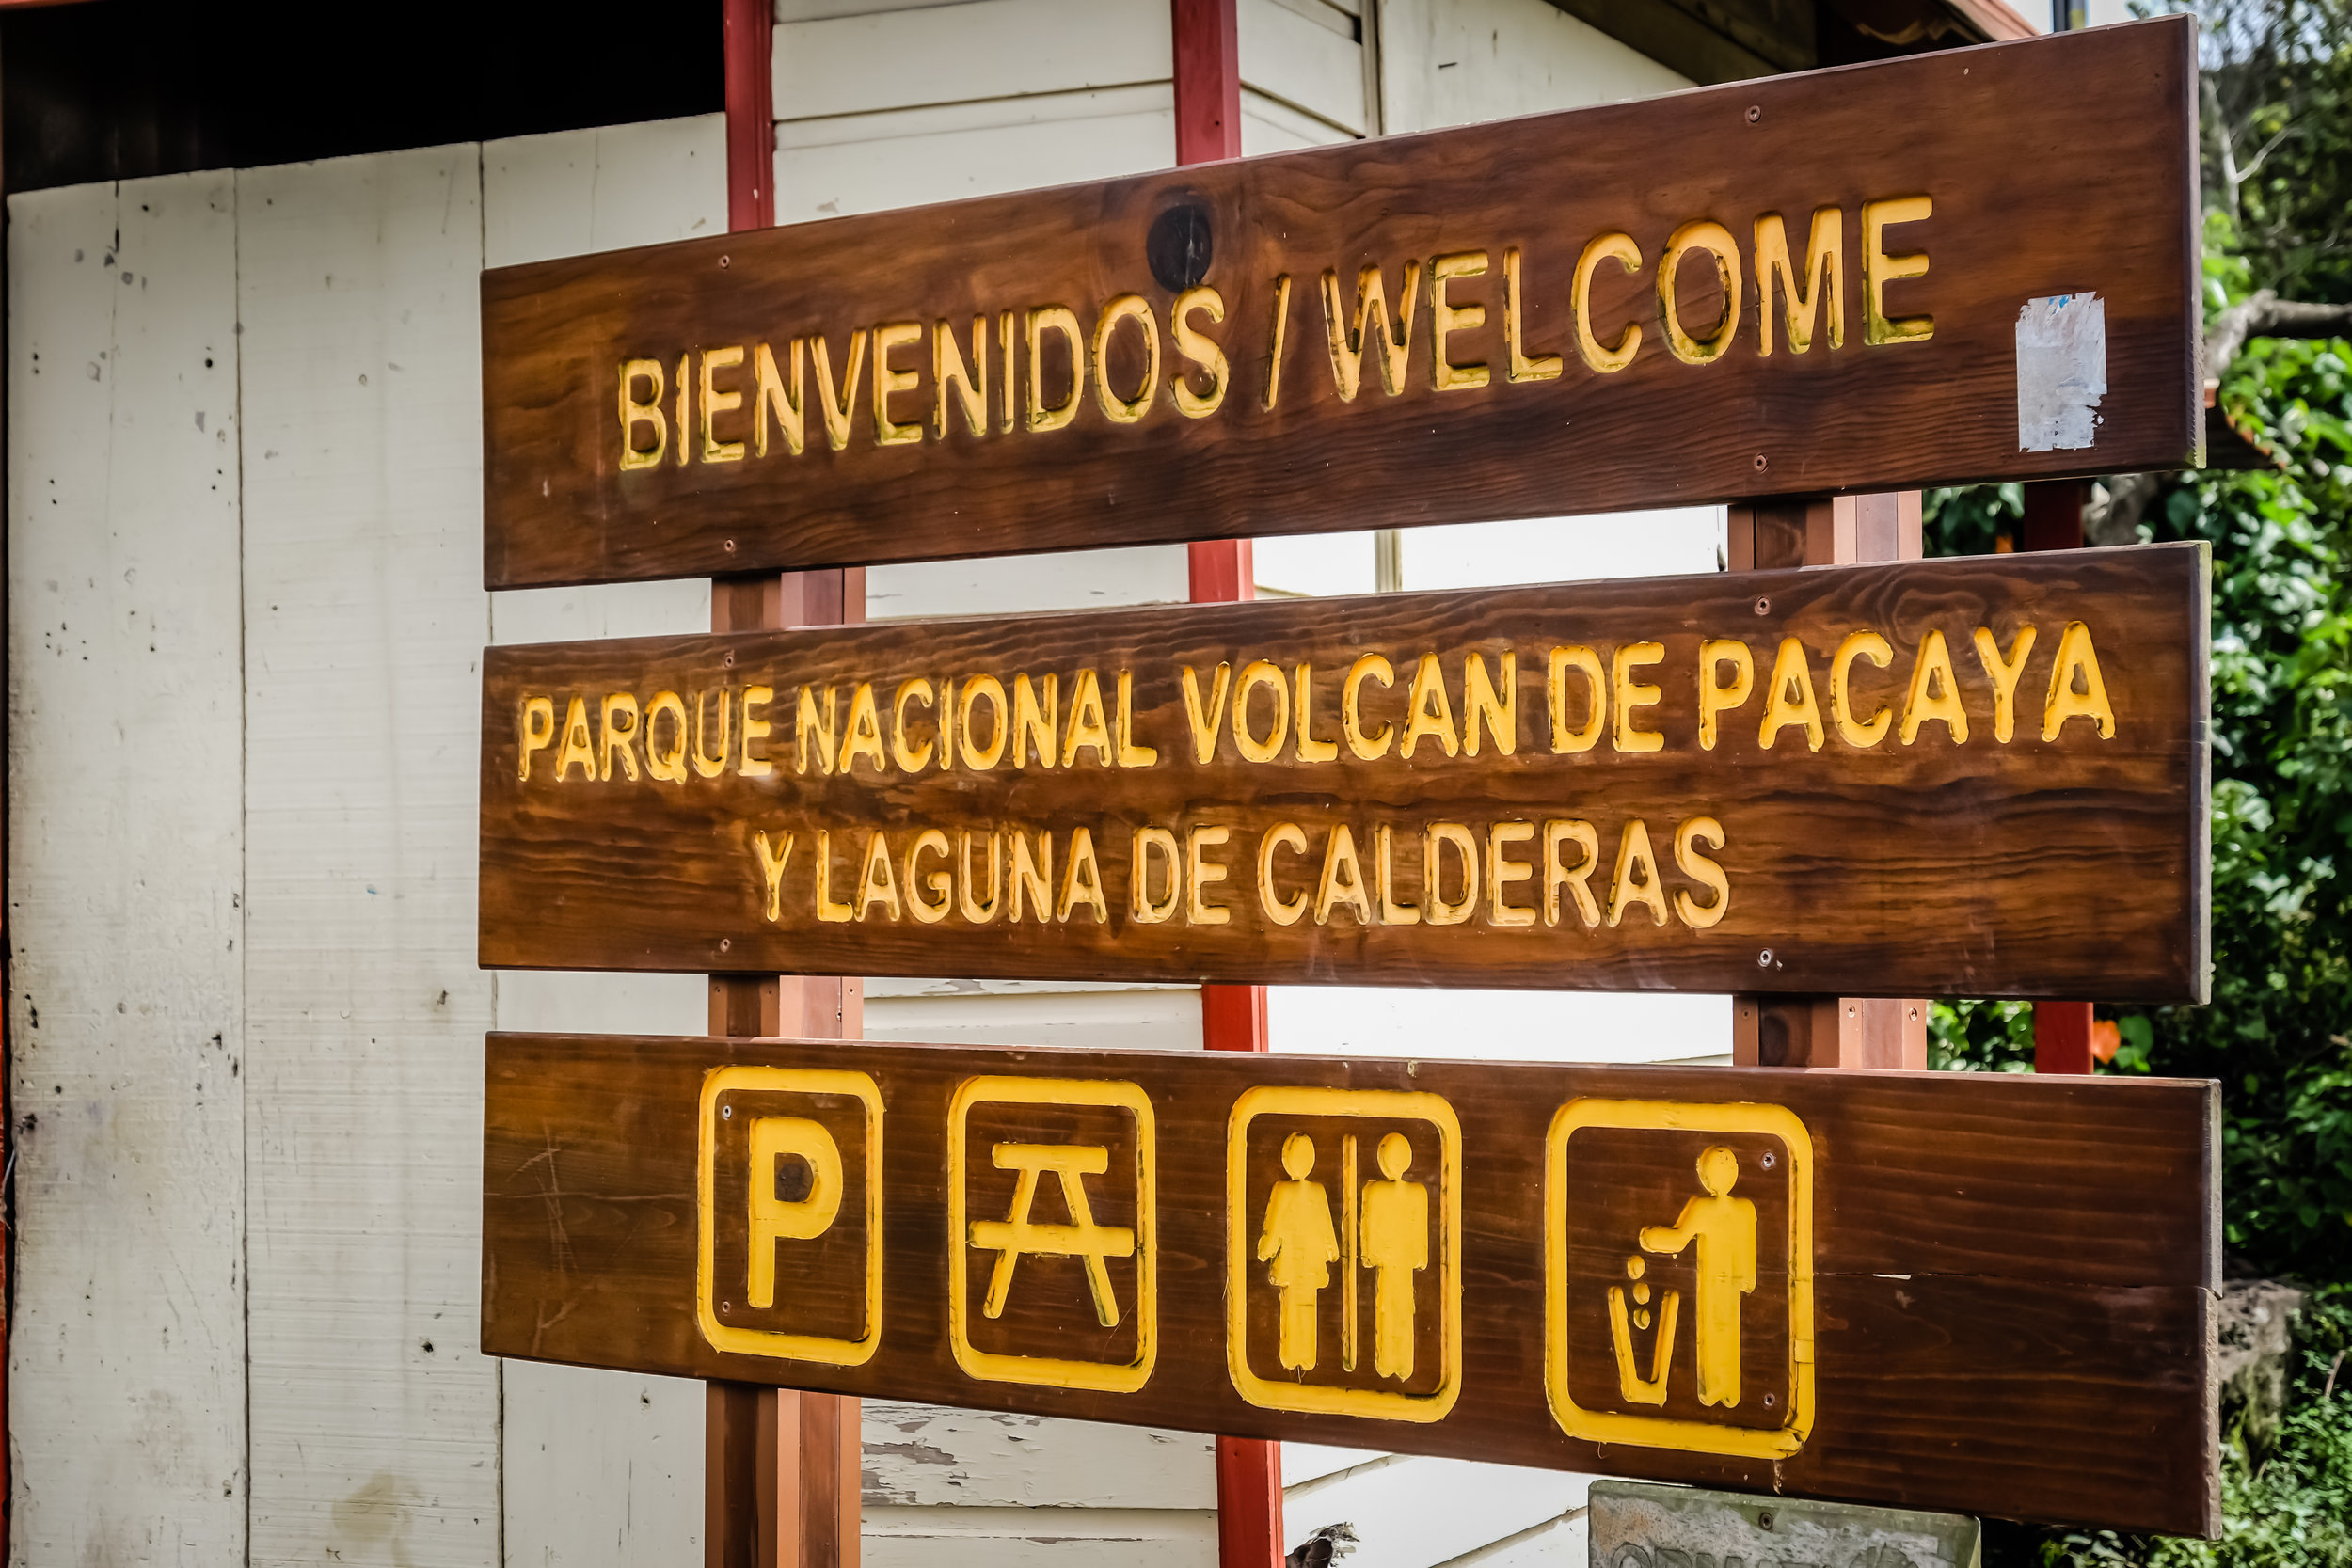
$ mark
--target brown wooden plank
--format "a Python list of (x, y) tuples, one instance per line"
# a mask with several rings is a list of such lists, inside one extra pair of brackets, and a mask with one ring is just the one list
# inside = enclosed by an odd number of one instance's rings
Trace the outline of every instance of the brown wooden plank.
[[(2152, 1002), (2202, 998), (2205, 982), (2205, 576), (2201, 545), (1497, 590), (501, 648), (485, 653), (480, 954), (490, 966), (1507, 986), (1878, 995), (2089, 995)], [(1611, 705), (1591, 749), (1555, 753), (1548, 674), (1555, 648), (1584, 648), (1607, 678), (1646, 642), (1658, 662), (1627, 666), (1627, 682), (1657, 688), (1655, 706)], [(1030, 745), (981, 770), (966, 751), (993, 730), (988, 684), (1038, 696), (1055, 682), (1054, 768)], [(2043, 740), (2050, 691), (2069, 626), (2086, 626), (2115, 722), (2075, 716)], [(1778, 652), (1793, 638), (1820, 709), (1821, 749), (1796, 724), (1760, 745)], [(1708, 640), (1749, 649), (1753, 689), (1701, 744), (1700, 650)], [(1262, 744), (1308, 670), (1312, 742), (1338, 755), (1301, 761), (1298, 724), (1270, 761), (1248, 761), (1232, 728), (1232, 692), (1250, 683), (1248, 733)], [(1856, 634), (1883, 637), (1890, 664), (1853, 663), (1851, 717), (1887, 708), (1879, 742), (1850, 742), (1831, 712), (1835, 653)], [(1565, 882), (1545, 908), (1545, 823), (1589, 824), (1593, 926)], [(1941, 637), (1968, 728), (1925, 719), (1903, 744), (1915, 666)], [(1361, 733), (1391, 735), (1386, 755), (1362, 761), (1341, 732), (1345, 677), (1367, 656), (1388, 660), (1396, 684), (1360, 687)], [(1997, 740), (1994, 683), (1974, 640), (1988, 627), (2006, 659), (2032, 627), (2009, 741)], [(1482, 891), (1457, 924), (1424, 895), (1426, 836), (1451, 822), (1441, 891), (1459, 900), (1465, 841)], [(916, 678), (973, 701), (948, 771), (925, 704), (895, 698)], [(988, 903), (990, 843), (1011, 867), (1017, 834), (1033, 863), (1050, 840), (1049, 919), (1008, 869)], [(1456, 733), (1401, 743), (1426, 656)], [(1637, 822), (1657, 863), (1659, 909), (1615, 882)], [(1102, 919), (1073, 878), (1083, 831), (1101, 874)], [(1571, 731), (1591, 728), (1576, 654), (1564, 682)], [(1154, 760), (1120, 767), (1120, 681), (1132, 676), (1127, 742)], [(1214, 706), (1220, 678), (1229, 689), (1200, 764), (1191, 711)], [(1514, 692), (1514, 721), (1471, 721), (1487, 689)], [(1355, 848), (1368, 922), (1353, 907), (1341, 831)], [(1379, 903), (1379, 833), (1390, 830), (1391, 912)], [(1260, 848), (1283, 823), (1295, 824), (1261, 886)], [(1729, 902), (1711, 925), (1717, 898), (1699, 857), (1723, 868)], [(1071, 747), (1089, 711), (1104, 725), (1102, 747)], [(1140, 842), (1151, 867), (1139, 915), (1133, 869)], [(1565, 827), (1557, 858), (1572, 869), (1585, 857)], [(605, 704), (615, 696), (613, 756), (602, 755)], [(658, 753), (690, 753), (655, 778), (644, 726)], [(1486, 860), (1500, 831), (1502, 904)], [(757, 700), (746, 777), (745, 696)]]
[[(1613, 1068), (499, 1034), (488, 1041), (483, 1346), (490, 1354), (1253, 1436), (1322, 1442), (2130, 1529), (2205, 1533), (2217, 1519), (2208, 1303), (2218, 1279), (2216, 1090), (2209, 1083), (1788, 1069)], [(1736, 1303), (1738, 1404), (1696, 1398), (1697, 1273), (1645, 1227), (1677, 1224), (1713, 1147), (1729, 1148), (1737, 1173), (1722, 1196), (1753, 1205), (1755, 1287)], [(1259, 1250), (1292, 1134), (1314, 1144), (1306, 1199), (1357, 1243), (1311, 1294), (1317, 1349), (1282, 1368), (1279, 1293)], [(1102, 1172), (1078, 1178), (1093, 1223), (1132, 1232), (1132, 1250), (1106, 1249), (1107, 1328), (1079, 1256), (1021, 1255), (994, 1318), (986, 1311), (1024, 1162), (1042, 1169), (1028, 1219), (1050, 1226), (1077, 1222), (1051, 1164), (1005, 1146), (1095, 1148)], [(1661, 1404), (1629, 1401), (1617, 1381), (1609, 1288), (1629, 1289), (1628, 1259), (1642, 1258), (1653, 1311), (1678, 1293)], [(1399, 1134), (1429, 1217), (1364, 1226), (1387, 1134)], [(1382, 1351), (1376, 1249), (1408, 1267), (1410, 1370)], [(749, 1202), (755, 1169), (775, 1184), (773, 1302), (755, 1306)], [(1805, 1336), (1805, 1266), (1811, 1271), (1809, 1415), (1790, 1347)], [(1627, 1297), (1629, 1344), (1644, 1377), (1656, 1333)], [(819, 1163), (839, 1173), (829, 1221), (811, 1210)], [(788, 1152), (769, 1169), (749, 1154), (755, 1137)], [(1242, 1349), (1232, 1350), (1228, 1294), (1242, 1306)], [(1141, 1150), (1152, 1152), (1152, 1199), (1138, 1200)], [(1230, 1168), (1242, 1172), (1240, 1214), (1228, 1213)], [(710, 1197), (697, 1199), (707, 1136)], [(712, 1260), (697, 1285), (706, 1217)], [(963, 1267), (960, 1330), (950, 1273)]]
[[(1414, 135), (497, 270), (484, 276), (485, 583), (495, 588), (1568, 514), (1664, 504), (2188, 466), (2200, 445), (2193, 22), (2179, 17)], [(2089, 448), (2021, 451), (2018, 318), (2029, 301), (2091, 293), (2104, 303), (2106, 388)], [(1837, 214), (1842, 302), (1793, 353), (1781, 286), (1767, 308), (1756, 225), (1775, 214), (1803, 272), (1817, 209)], [(1367, 266), (1407, 339), (1392, 373), (1369, 325), (1355, 395), (1343, 398), (1323, 282), (1331, 274), (1347, 340)], [(1714, 250), (1676, 250), (1674, 340), (1658, 287), (1662, 259), (1690, 224), (1708, 224), (1740, 292), (1724, 347), (1711, 348), (1724, 309)], [(951, 375), (943, 435), (938, 361), (946, 334), (970, 372), (977, 315), (985, 363), (977, 432)], [(800, 452), (758, 397), (761, 344), (789, 402), (799, 349)], [(1221, 309), (1184, 312), (1214, 348), (1183, 349), (1170, 313), (1186, 287), (1212, 288)], [(1595, 250), (1581, 348), (1576, 281), (1589, 247), (1617, 234), (1640, 255), (1630, 271)], [(885, 430), (874, 412), (878, 343), (892, 380)], [(1628, 328), (1642, 334), (1622, 369), (1596, 369)], [(1108, 321), (1107, 387), (1092, 342)]]

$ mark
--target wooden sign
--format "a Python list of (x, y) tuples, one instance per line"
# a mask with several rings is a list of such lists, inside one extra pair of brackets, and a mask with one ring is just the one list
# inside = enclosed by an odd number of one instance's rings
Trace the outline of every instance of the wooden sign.
[(2218, 1273), (2217, 1087), (2207, 1083), (1692, 1068), (1611, 1068), (679, 1038), (491, 1035), (487, 1061), (483, 1350), (493, 1354), (1242, 1435), (1292, 1439), (2169, 1533), (2209, 1533), (2218, 1519), (2209, 1309)]
[(496, 270), (484, 275), (485, 585), (501, 588), (1582, 513), (1700, 501), (2193, 466), (2201, 444), (2194, 21), (2185, 15), (2050, 39), (1951, 51), (1429, 134)]
[(485, 655), (480, 956), (488, 966), (1292, 983), (1319, 982), (2201, 1001), (2206, 990), (2206, 547), (2186, 546), (1498, 590), (500, 648)]
[(1771, 1496), (1605, 1480), (1592, 1485), (1586, 1520), (1589, 1568), (1690, 1568), (1694, 1562), (1754, 1565), (1757, 1568), (1980, 1568), (1982, 1532), (1978, 1520), (1963, 1515), (1831, 1504)]

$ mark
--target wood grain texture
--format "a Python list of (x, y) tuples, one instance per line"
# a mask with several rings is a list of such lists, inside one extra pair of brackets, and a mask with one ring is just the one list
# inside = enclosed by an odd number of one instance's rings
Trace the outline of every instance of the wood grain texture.
[[(1467, 128), (495, 271), (483, 279), (487, 585), (497, 588), (1577, 513), (1753, 497), (2187, 465), (2199, 444), (2191, 24), (2170, 19)], [(951, 322), (968, 360), (973, 313), (1012, 311), (1024, 408), (1033, 378), (1025, 312), (1067, 308), (1082, 342), (1120, 295), (1148, 306), (1164, 362), (1147, 377), (1137, 325), (1118, 331), (1107, 383), (1137, 400), (1136, 423), (1115, 422), (1090, 372), (1067, 425), (1037, 429), (1003, 397), (1003, 355), (992, 344), (987, 435), (933, 427), (932, 325)], [(681, 423), (673, 403), (681, 356), (768, 342), (787, 367), (795, 339), (830, 343), (830, 381), (808, 354), (805, 452), (706, 461), (697, 389)], [(2105, 301), (2107, 392), (2091, 449), (2020, 451), (2015, 322), (2028, 299), (2089, 291)], [(1790, 353), (1778, 300), (1767, 310), (1753, 245), (1756, 219), (1781, 213), (1801, 268), (1811, 214), (1823, 206), (1842, 214), (1843, 344)], [(1698, 221), (1724, 226), (1741, 297), (1720, 357), (1670, 355), (1656, 273), (1672, 235)], [(1322, 277), (1331, 269), (1352, 317), (1359, 267), (1379, 266), (1389, 310), (1400, 309), (1408, 261), (1420, 269), (1392, 392), (1367, 326), (1363, 388), (1343, 401), (1327, 345)], [(1932, 337), (1878, 342), (1866, 325), (1866, 204), (1926, 195), (1933, 214), (1888, 230), (1886, 254), (1928, 257), (1928, 274), (1885, 284), (1887, 316), (1932, 315)], [(1190, 317), (1231, 362), (1227, 393), (1214, 413), (1187, 419), (1173, 402), (1179, 372), (1205, 397), (1208, 373), (1184, 371), (1168, 317), (1180, 287), (1194, 275), (1219, 293), (1224, 318)], [(1588, 241), (1624, 233), (1644, 258), (1631, 271), (1601, 262), (1588, 317), (1598, 343), (1642, 326), (1630, 365), (1601, 374), (1579, 353), (1570, 283)], [(664, 459), (623, 472), (619, 372), (639, 357), (667, 366)], [(891, 364), (915, 378), (889, 404), (906, 444), (878, 445), (870, 354), (846, 394), (852, 333), (914, 323)], [(1438, 390), (1436, 261), (1476, 254), (1486, 268), (1449, 282), (1450, 301), (1485, 309), (1449, 340), (1446, 363), (1490, 367), (1486, 385)], [(1208, 259), (1154, 275), (1146, 235), (1175, 208), (1192, 208)], [(1714, 268), (1695, 251), (1677, 274), (1678, 314), (1695, 340), (1724, 312)], [(1560, 355), (1560, 374), (1512, 379), (1504, 262), (1516, 248), (1523, 264), (1519, 338), (1527, 356)], [(746, 402), (710, 428), (720, 444), (753, 436), (753, 359), (707, 372)], [(1057, 404), (1074, 369), (1056, 342), (1044, 350), (1043, 406)], [(1282, 350), (1272, 354), (1278, 277), (1288, 277)], [(830, 443), (818, 406), (840, 399), (842, 446)]]
[[(482, 745), (482, 961), (492, 966), (871, 974), (1232, 983), (1364, 983), (1918, 996), (1939, 994), (2201, 998), (2205, 987), (2205, 557), (2196, 546), (1071, 616), (499, 648), (485, 655)], [(1075, 753), (1075, 766), (914, 770), (886, 760), (936, 739), (914, 705), (893, 720), (899, 683), (988, 675), (1017, 693), (1053, 673), (1064, 740), (1089, 670), (1114, 730), (1118, 680), (1133, 673), (1132, 739), (1158, 752), (1148, 768), (1101, 766), (1102, 752)], [(715, 777), (596, 779), (577, 759), (559, 777), (560, 736), (577, 702), (587, 736), (616, 692), (649, 715), (662, 691), (702, 706), (714, 735), (699, 740), (737, 760)], [(1547, 710), (1549, 650), (1565, 642), (1613, 669), (1618, 650), (1651, 641), (1660, 661), (1634, 672), (1662, 694), (1634, 719), (1659, 749), (1618, 751), (1613, 697), (1605, 735), (1590, 750), (1556, 755)], [(1089, 833), (1103, 875), (1103, 919), (1084, 902), (1011, 921), (1009, 885), (985, 923), (961, 907), (967, 889), (982, 905), (992, 833), (1009, 865), (1014, 834), (1053, 837), (1049, 892), (1058, 907), (1075, 862), (1075, 833)], [(1516, 658), (1516, 752), (1481, 721), (1481, 754), (1423, 738), (1411, 760), (1396, 740), (1424, 653), (1466, 730), (1474, 689), (1466, 669), (1498, 681), (1508, 651)], [(1295, 737), (1269, 762), (1246, 761), (1232, 728), (1232, 697), (1200, 764), (1191, 710), (1262, 660), (1247, 725), (1257, 742), (1271, 734), (1277, 688), (1311, 669), (1312, 729), (1336, 760), (1298, 761)], [(2088, 626), (2116, 718), (2103, 739), (2089, 717), (2042, 739), (2046, 700), (2069, 623)], [(1185, 861), (1194, 830), (1226, 832), (1200, 854), (1225, 880), (1184, 877), (1184, 896), (1156, 922), (1135, 906), (1135, 849), (1142, 829), (1162, 829)], [(1852, 715), (1886, 705), (1888, 732), (1874, 746), (1844, 739), (1828, 714), (1833, 654), (1851, 633), (1883, 634), (1891, 653), (1885, 670), (1855, 664)], [(836, 757), (851, 733), (854, 691), (870, 681), (880, 772), (868, 757), (827, 777), (794, 727), (801, 691), (820, 710), (831, 688)], [(1785, 640), (1795, 640), (1824, 712), (1818, 752), (1797, 729), (1760, 746), (1761, 720)], [(1702, 641), (1744, 641), (1754, 661), (1753, 689), (1707, 750), (1698, 715)], [(1940, 637), (1948, 650), (1971, 739), (1930, 721), (1899, 740), (1919, 651)], [(1593, 926), (1574, 888), (1544, 911), (1543, 822), (1591, 823)], [(1378, 653), (1394, 668), (1394, 687), (1365, 686), (1361, 732), (1393, 731), (1388, 755), (1361, 761), (1340, 737), (1343, 677), (1359, 655)], [(1469, 855), (1441, 847), (1445, 897), (1481, 879), (1477, 903), (1455, 924), (1434, 924), (1421, 867), (1434, 824), (1461, 823)], [(1980, 626), (2012, 657), (2026, 626), (2036, 629), (2018, 684), (2013, 739), (1996, 740), (1994, 685), (1973, 639)], [(1343, 827), (1361, 862), (1366, 919), (1337, 897), (1285, 923), (1265, 899), (1318, 899)], [(1701, 874), (1676, 860), (1677, 823), (1717, 821), (1729, 903), (1718, 921)], [(761, 778), (740, 772), (740, 747), (717, 748), (720, 712), (769, 686)], [(974, 856), (951, 909), (927, 922), (914, 904), (970, 832)], [(1637, 820), (1658, 867), (1660, 906), (1617, 895), (1621, 866), (1639, 863), (1626, 841)], [(1512, 865), (1534, 864), (1496, 906), (1495, 824), (1530, 825), (1500, 852)], [(877, 834), (895, 890), (888, 900), (858, 893)], [(1378, 912), (1379, 832), (1392, 828), (1393, 917)], [(789, 846), (770, 919), (760, 846)], [(1260, 847), (1280, 823), (1299, 830), (1262, 879)], [(527, 704), (539, 703), (530, 780), (519, 778)], [(1566, 676), (1572, 725), (1588, 724), (1583, 680)], [(1174, 883), (1154, 859), (1145, 890), (1163, 908)], [(920, 866), (908, 863), (920, 832), (950, 835)], [(665, 717), (653, 733), (663, 751), (686, 743)], [(835, 917), (819, 918), (818, 864)], [(984, 702), (961, 739), (988, 727)]]
[[(500, 1354), (992, 1408), (2145, 1530), (2202, 1534), (2217, 1519), (2208, 1305), (2218, 1275), (2215, 1089), (2208, 1084), (1682, 1068), (1641, 1069), (495, 1034), (488, 1045), (483, 1328), (485, 1350)], [(1458, 1398), (1436, 1421), (1302, 1412), (1245, 1400), (1227, 1368), (1227, 1137), (1242, 1094), (1273, 1085), (1440, 1096), (1462, 1127)], [(697, 1323), (698, 1167), (706, 1072), (727, 1066), (867, 1073), (884, 1108), (879, 1343), (869, 1360), (847, 1367), (715, 1351)], [(1660, 1414), (1762, 1433), (1788, 1424), (1793, 1260), (1811, 1259), (1817, 1398), (1808, 1436), (1780, 1460), (1569, 1438), (1547, 1402), (1546, 1324), (1564, 1324), (1572, 1396), (1590, 1408), (1615, 1404), (1604, 1294), (1642, 1225), (1665, 1225), (1695, 1192), (1693, 1152), (1713, 1140), (1731, 1146), (1759, 1221), (1756, 1286), (1742, 1312), (1743, 1402), (1710, 1413), (1693, 1399), (1684, 1354)], [(1139, 1341), (1138, 1279), (1156, 1281), (1156, 1358), (1136, 1392), (1046, 1386), (961, 1370), (948, 1326), (950, 1100), (981, 1075), (1123, 1081), (1150, 1103), (1153, 1127), (1098, 1106), (974, 1107), (968, 1144), (1103, 1142), (1112, 1174), (1089, 1180), (1095, 1221), (1143, 1229), (1133, 1160), (1141, 1141), (1154, 1148), (1156, 1257), (1107, 1260), (1116, 1325), (1098, 1327), (1085, 1273), (1072, 1258), (1025, 1257), (997, 1320), (981, 1311), (994, 1253), (970, 1250), (968, 1342), (1004, 1354), (1117, 1361)], [(867, 1160), (864, 1115), (846, 1096), (725, 1086), (710, 1091), (714, 1320), (776, 1332), (854, 1333), (864, 1311)], [(779, 1247), (776, 1307), (749, 1307), (741, 1201), (750, 1126), (769, 1116), (814, 1117), (837, 1139), (848, 1195), (829, 1230)], [(1562, 1229), (1547, 1235), (1547, 1132), (1564, 1104), (1597, 1100), (1783, 1107), (1803, 1124), (1813, 1192), (1810, 1255), (1789, 1243), (1796, 1146), (1772, 1133), (1587, 1129), (1567, 1136)], [(1276, 1111), (1260, 1114), (1244, 1139), (1245, 1245), (1267, 1203), (1287, 1133), (1311, 1133), (1316, 1181), (1338, 1192), (1342, 1140), (1404, 1132), (1416, 1179), (1440, 1187), (1437, 1132), (1410, 1113)], [(1429, 1268), (1415, 1275), (1414, 1370), (1400, 1379), (1339, 1370), (1341, 1269), (1315, 1302), (1321, 1346), (1308, 1371), (1269, 1378), (1277, 1402), (1301, 1384), (1431, 1392), (1446, 1379), (1443, 1225), (1433, 1224)], [(1245, 1259), (1241, 1290), (1249, 1369), (1275, 1373), (1276, 1300), (1263, 1264)], [(980, 1151), (961, 1177), (972, 1219), (1003, 1218), (1014, 1180)], [(1692, 1290), (1687, 1260), (1653, 1257), (1648, 1281)], [(1564, 1295), (1545, 1287), (1546, 1246), (1563, 1249)], [(1375, 1317), (1367, 1271), (1359, 1322), (1369, 1358)], [(1065, 1220), (1047, 1178), (1033, 1218)]]

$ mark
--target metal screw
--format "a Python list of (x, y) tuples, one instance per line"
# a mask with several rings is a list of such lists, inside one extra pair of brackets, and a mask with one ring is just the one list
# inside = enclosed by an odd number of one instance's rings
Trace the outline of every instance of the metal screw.
[(1760, 105), (1751, 105), (1746, 111), (1747, 121), (1752, 124), (1760, 122), (1761, 113)]
[(720, 1312), (723, 1315), (731, 1312), (731, 1303), (726, 1301), (722, 1301), (719, 1306)]
[(719, 945), (721, 951), (725, 952), (731, 950), (731, 939), (726, 939), (723, 938)]
[(1776, 1164), (1776, 1156), (1768, 1150), (1760, 1156), (1760, 1167), (1769, 1170), (1774, 1168)]
[(1771, 968), (1773, 957), (1772, 950), (1768, 948), (1759, 952), (1756, 961), (1758, 969)]
[(1770, 1510), (1765, 1510), (1760, 1513), (1757, 1519), (1758, 1528), (1769, 1531), (1773, 1528), (1774, 1513)]
[(1762, 1403), (1766, 1409), (1772, 1408), (1776, 1402), (1775, 1396), (1768, 1393), (1763, 1396)]
[(1754, 458), (1754, 467), (1756, 471), (1764, 471), (1768, 466), (1768, 459), (1766, 455), (1759, 453)]
[(729, 539), (724, 542), (723, 547), (726, 552), (731, 553), (735, 552), (737, 548), (737, 544), (735, 540)]
[(730, 651), (723, 657), (723, 667), (732, 668), (735, 662), (735, 654)]
[(1771, 604), (1769, 597), (1760, 597), (1755, 602), (1754, 610), (1756, 615), (1764, 616), (1770, 613)]
[(723, 1104), (721, 1112), (723, 1119), (732, 1119), (732, 1104)]
[[(723, 269), (728, 268), (731, 264), (731, 257), (723, 254), (719, 260), (719, 266)], [(1751, 120), (1756, 118), (1756, 111), (1751, 109)]]

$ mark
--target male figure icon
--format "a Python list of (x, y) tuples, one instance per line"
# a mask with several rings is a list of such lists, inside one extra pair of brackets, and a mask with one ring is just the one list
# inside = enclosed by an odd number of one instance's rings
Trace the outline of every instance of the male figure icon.
[(1317, 1363), (1317, 1296), (1330, 1281), (1329, 1265), (1341, 1256), (1328, 1196), (1323, 1184), (1308, 1179), (1315, 1164), (1315, 1146), (1306, 1133), (1292, 1133), (1284, 1142), (1280, 1161), (1289, 1179), (1274, 1184), (1256, 1250), (1259, 1260), (1269, 1262), (1268, 1278), (1279, 1293), (1279, 1359), (1286, 1369), (1309, 1370)]
[(1756, 1288), (1757, 1224), (1753, 1202), (1729, 1196), (1739, 1177), (1739, 1158), (1729, 1147), (1710, 1146), (1695, 1162), (1699, 1180), (1708, 1196), (1689, 1198), (1673, 1227), (1644, 1227), (1638, 1240), (1645, 1250), (1666, 1255), (1677, 1254), (1695, 1241), (1695, 1330), (1698, 1398), (1703, 1404), (1733, 1408), (1740, 1402), (1741, 1379), (1740, 1337), (1742, 1296)]
[(1410, 1380), (1415, 1363), (1415, 1273), (1427, 1267), (1429, 1195), (1424, 1184), (1403, 1180), (1412, 1162), (1411, 1143), (1402, 1133), (1390, 1132), (1380, 1140), (1375, 1157), (1383, 1179), (1364, 1184), (1359, 1239), (1363, 1264), (1375, 1273), (1374, 1365), (1379, 1376)]

